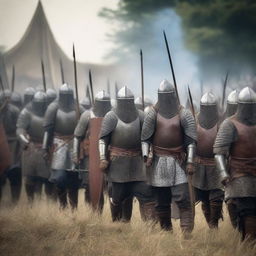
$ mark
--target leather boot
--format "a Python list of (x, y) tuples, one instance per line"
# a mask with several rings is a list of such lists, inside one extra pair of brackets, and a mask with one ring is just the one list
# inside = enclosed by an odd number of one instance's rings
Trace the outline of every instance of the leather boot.
[(34, 185), (29, 184), (25, 184), (25, 188), (28, 200), (30, 204), (32, 204), (34, 200), (35, 189)]
[(211, 213), (210, 210), (210, 203), (206, 201), (202, 201), (201, 207), (205, 218), (208, 225), (209, 225)]
[(232, 204), (232, 201), (228, 201), (227, 204), (227, 208), (229, 215), (231, 223), (234, 229), (237, 229), (238, 227), (238, 216), (236, 208), (236, 206), (233, 202)]
[(166, 231), (172, 231), (171, 214), (170, 208), (165, 209), (167, 210), (160, 210), (156, 209), (156, 214), (160, 224), (161, 228)]
[(210, 214), (211, 212), (209, 226), (211, 229), (218, 228), (218, 223), (220, 218), (223, 218), (222, 212), (222, 208), (223, 202), (222, 200), (218, 200), (214, 201), (210, 201)]
[(61, 187), (57, 187), (57, 195), (59, 200), (60, 206), (61, 209), (65, 209), (67, 206), (67, 192), (66, 188)]
[(256, 216), (247, 216), (243, 217), (243, 232), (242, 237), (243, 235), (243, 241), (246, 237), (249, 241), (256, 241)]
[(77, 209), (78, 203), (78, 189), (74, 188), (69, 188), (68, 191), (69, 204), (70, 204), (72, 210), (73, 210)]
[(125, 222), (130, 222), (132, 214), (133, 206), (133, 197), (128, 197), (130, 198), (125, 199), (122, 204), (122, 221)]
[(184, 235), (184, 238), (189, 238), (190, 234), (193, 230), (194, 226), (194, 220), (191, 208), (180, 208), (180, 226), (182, 231)]
[(156, 221), (157, 217), (156, 218), (155, 202), (153, 201), (154, 202), (141, 203), (140, 201), (139, 205), (140, 203), (140, 211), (141, 217), (143, 221)]
[(115, 204), (110, 198), (110, 205), (112, 220), (113, 222), (117, 221), (121, 221), (122, 215), (122, 204)]

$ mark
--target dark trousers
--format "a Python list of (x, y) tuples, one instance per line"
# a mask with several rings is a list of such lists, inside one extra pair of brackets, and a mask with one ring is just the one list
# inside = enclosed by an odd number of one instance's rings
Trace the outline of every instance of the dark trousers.
[(148, 220), (152, 220), (155, 218), (154, 209), (155, 204), (152, 189), (149, 185), (144, 182), (140, 181), (133, 181), (135, 182), (118, 183), (114, 182), (109, 185), (109, 193), (111, 200), (110, 202), (112, 218), (113, 221), (117, 221), (121, 220), (125, 222), (129, 222), (131, 218), (133, 205), (133, 197), (135, 197), (139, 200), (141, 217), (144, 221)]
[(78, 202), (78, 192), (80, 185), (80, 181), (78, 172), (69, 171), (63, 170), (52, 170), (51, 176), (49, 180), (51, 182), (55, 184), (56, 184), (57, 189), (57, 193), (61, 208), (66, 208), (68, 204), (68, 198), (71, 208), (73, 209), (77, 208)]
[(194, 221), (191, 206), (189, 194), (188, 184), (187, 183), (169, 187), (153, 187), (153, 189), (156, 201), (156, 214), (158, 218), (160, 225), (163, 230), (172, 230), (171, 215), (171, 203), (174, 201), (177, 205), (179, 209), (180, 219), (180, 226), (183, 232), (189, 233), (192, 232), (194, 225)]
[(196, 197), (196, 201), (201, 201), (202, 203), (202, 210), (206, 220), (210, 228), (218, 228), (218, 225), (219, 219), (223, 218), (222, 212), (222, 208), (224, 197), (224, 193), (223, 191), (219, 189), (209, 190), (203, 190), (196, 188), (195, 187)]
[(15, 204), (18, 202), (21, 194), (22, 184), (22, 179), (21, 168), (17, 166), (18, 167), (14, 167), (6, 171), (6, 173), (1, 176), (0, 180), (0, 200), (2, 196), (2, 189), (6, 182), (6, 178), (7, 179), (9, 180), (11, 193), (12, 202)]
[(151, 202), (155, 199), (153, 199), (153, 195), (151, 187), (149, 185), (142, 181), (135, 181), (133, 182), (119, 183), (113, 182), (112, 185), (112, 199), (115, 204), (120, 204), (126, 199), (131, 197), (135, 197), (139, 200), (137, 201), (144, 203)]
[(27, 196), (30, 203), (31, 203), (34, 201), (35, 195), (39, 197), (40, 198), (42, 194), (43, 186), (44, 186), (45, 193), (48, 199), (50, 199), (56, 201), (57, 199), (56, 189), (55, 184), (49, 182), (48, 179), (40, 177), (31, 176), (27, 176), (25, 182), (25, 187)]

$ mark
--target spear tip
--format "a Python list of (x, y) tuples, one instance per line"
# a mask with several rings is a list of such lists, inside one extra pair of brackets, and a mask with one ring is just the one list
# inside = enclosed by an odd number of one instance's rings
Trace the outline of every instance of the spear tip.
[(75, 53), (75, 46), (73, 42), (73, 58), (75, 59), (76, 58)]

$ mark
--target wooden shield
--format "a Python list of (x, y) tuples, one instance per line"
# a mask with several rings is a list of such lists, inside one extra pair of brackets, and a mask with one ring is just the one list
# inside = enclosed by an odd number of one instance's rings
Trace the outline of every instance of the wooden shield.
[(11, 163), (11, 155), (9, 147), (8, 142), (4, 128), (2, 122), (0, 122), (0, 175), (2, 175), (5, 170), (10, 167)]
[(100, 201), (102, 197), (104, 176), (102, 171), (100, 170), (99, 166), (100, 162), (99, 157), (98, 143), (101, 126), (103, 118), (92, 118), (91, 120), (90, 118), (90, 122), (89, 151), (89, 185), (90, 201), (92, 206), (94, 210), (100, 210), (101, 206), (100, 205)]

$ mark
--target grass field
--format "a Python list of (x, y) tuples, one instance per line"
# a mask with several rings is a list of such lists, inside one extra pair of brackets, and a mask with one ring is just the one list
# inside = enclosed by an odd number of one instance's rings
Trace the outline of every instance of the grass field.
[(60, 211), (57, 205), (47, 202), (44, 198), (40, 201), (35, 203), (33, 207), (28, 206), (24, 193), (18, 206), (13, 207), (8, 206), (6, 199), (2, 202), (0, 210), (0, 255), (21, 255), (25, 256), (32, 255), (52, 255), (56, 256), (63, 255), (84, 255), (97, 256), (101, 255), (112, 256), (126, 256), (130, 255), (137, 256), (168, 256), (251, 256), (256, 255), (256, 247), (245, 243), (241, 243), (237, 232), (233, 230), (225, 211), (225, 217), (224, 222), (221, 222), (219, 230), (215, 231), (209, 230), (201, 213), (200, 204), (196, 210), (196, 220), (195, 227), (191, 240), (183, 240), (179, 228), (179, 221), (174, 221), (174, 233), (162, 232), (159, 227), (141, 221), (137, 202), (134, 203), (134, 210), (132, 220), (130, 224), (118, 223), (112, 223), (108, 203), (105, 205), (103, 215), (99, 216), (91, 212), (89, 206), (84, 204), (82, 191), (80, 197), (79, 207), (77, 211), (73, 213), (70, 210)]

